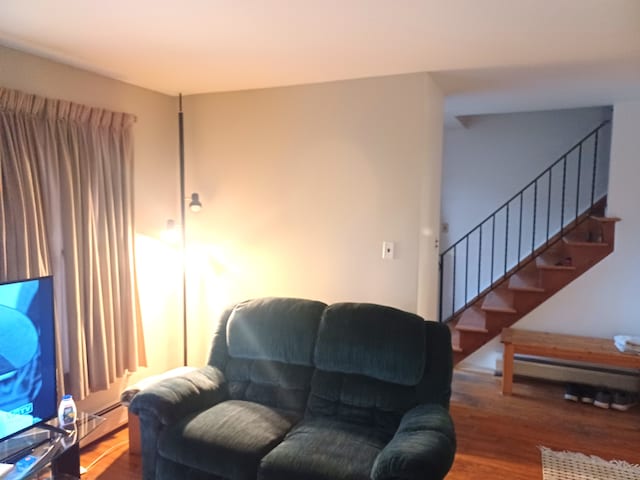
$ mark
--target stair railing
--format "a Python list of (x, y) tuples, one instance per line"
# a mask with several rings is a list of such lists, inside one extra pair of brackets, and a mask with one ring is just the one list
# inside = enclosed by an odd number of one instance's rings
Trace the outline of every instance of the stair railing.
[(440, 278), (439, 321), (446, 321), (452, 318), (480, 296), (496, 287), (512, 272), (531, 259), (538, 248), (549, 244), (554, 237), (561, 235), (583, 215), (591, 212), (598, 201), (605, 196), (607, 192), (610, 131), (610, 121), (605, 121), (585, 136), (552, 164), (465, 235), (440, 254), (439, 269)]

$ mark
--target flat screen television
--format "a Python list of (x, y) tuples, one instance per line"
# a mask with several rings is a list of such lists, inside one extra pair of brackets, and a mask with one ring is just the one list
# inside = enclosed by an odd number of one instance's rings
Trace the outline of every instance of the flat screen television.
[(57, 416), (56, 353), (55, 338), (53, 280), (51, 276), (37, 278), (0, 284), (0, 441), (53, 418)]

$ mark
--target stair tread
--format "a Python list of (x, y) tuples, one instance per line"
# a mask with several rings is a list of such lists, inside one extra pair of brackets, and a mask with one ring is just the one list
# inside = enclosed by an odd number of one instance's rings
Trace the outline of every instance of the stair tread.
[(463, 312), (455, 328), (459, 331), (473, 332), (484, 333), (488, 333), (488, 329), (486, 327), (486, 320), (483, 312), (480, 308), (472, 307)]
[(517, 313), (517, 310), (513, 306), (513, 293), (505, 289), (497, 289), (490, 292), (485, 298), (482, 303), (482, 310), (487, 311), (506, 313)]
[(523, 270), (513, 275), (509, 280), (509, 284), (508, 288), (515, 291), (538, 292), (544, 292), (545, 290), (539, 284), (538, 272), (534, 270), (533, 271)]
[(613, 222), (617, 222), (621, 221), (621, 218), (617, 217), (607, 217), (601, 216), (593, 215), (589, 217), (594, 220), (602, 223)]
[(452, 332), (452, 350), (455, 352), (462, 353), (463, 351), (461, 347), (460, 346), (460, 332), (458, 331), (454, 328)]
[(595, 242), (589, 241), (585, 239), (581, 239), (576, 236), (563, 236), (563, 242), (567, 245), (573, 246), (596, 247), (607, 247), (610, 245), (605, 242)]
[(558, 263), (562, 261), (558, 256), (553, 255), (546, 255), (537, 256), (536, 261), (536, 265), (538, 269), (553, 270), (574, 270), (577, 268), (573, 265), (563, 265)]

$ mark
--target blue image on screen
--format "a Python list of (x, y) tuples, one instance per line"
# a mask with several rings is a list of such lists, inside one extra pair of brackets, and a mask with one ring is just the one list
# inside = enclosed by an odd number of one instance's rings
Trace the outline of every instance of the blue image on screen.
[(0, 285), (0, 440), (56, 416), (57, 407), (54, 312), (53, 305), (53, 286), (52, 277), (41, 278), (4, 284)]

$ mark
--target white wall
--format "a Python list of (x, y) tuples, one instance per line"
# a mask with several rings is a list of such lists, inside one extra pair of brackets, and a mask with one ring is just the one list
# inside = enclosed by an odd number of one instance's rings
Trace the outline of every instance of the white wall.
[(459, 239), (548, 167), (584, 136), (609, 116), (609, 109), (602, 108), (579, 109), (475, 116), (467, 118), (467, 127), (445, 128), (442, 186), (442, 222), (449, 223), (449, 234), (442, 232), (442, 246), (445, 248)]
[[(189, 317), (200, 323), (190, 341), (190, 360), (197, 362), (205, 356), (212, 326), (222, 305), (258, 296), (288, 296), (310, 298), (327, 302), (360, 301), (381, 303), (416, 312), (420, 290), (423, 304), (435, 297), (436, 250), (425, 248), (438, 225), (442, 106), (442, 95), (426, 73), (241, 92), (189, 96), (185, 100), (185, 124), (188, 192), (199, 191), (205, 206), (200, 213), (188, 215), (189, 254), (195, 256), (189, 267)], [(387, 262), (381, 259), (382, 240), (395, 241), (396, 259)], [(419, 265), (423, 265), (424, 274), (418, 275)]]
[[(615, 249), (613, 253), (518, 322), (519, 328), (592, 336), (607, 337), (622, 333), (640, 335), (640, 326), (638, 309), (634, 302), (638, 296), (638, 273), (640, 269), (640, 256), (637, 249), (640, 236), (640, 197), (638, 186), (640, 175), (640, 162), (637, 155), (640, 150), (640, 136), (637, 131), (640, 120), (640, 102), (614, 104), (612, 144), (610, 164), (608, 207), (607, 215), (622, 218), (616, 226)], [(495, 368), (494, 358), (501, 353), (501, 345), (495, 340), (468, 359), (468, 364), (483, 368)]]
[(138, 120), (134, 127), (135, 147), (135, 212), (136, 258), (139, 280), (140, 297), (149, 368), (141, 368), (139, 372), (124, 380), (111, 391), (90, 396), (80, 407), (93, 411), (111, 403), (117, 398), (122, 385), (152, 373), (157, 373), (182, 363), (181, 317), (178, 308), (180, 281), (176, 251), (160, 241), (160, 234), (168, 218), (177, 218), (178, 188), (177, 151), (177, 102), (174, 98), (94, 74), (0, 46), (0, 86), (53, 98), (58, 98), (136, 115)]

